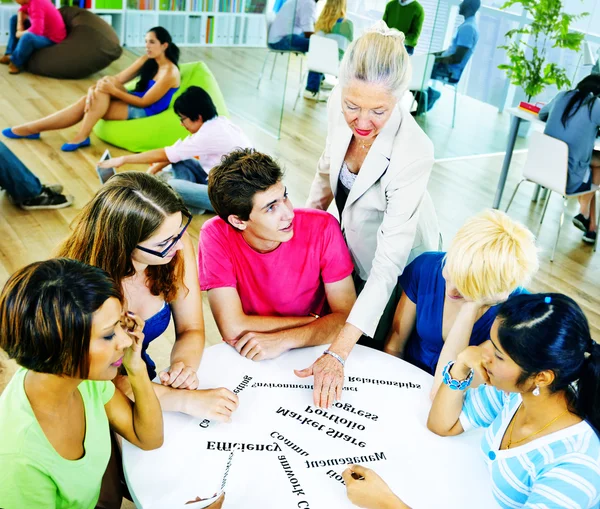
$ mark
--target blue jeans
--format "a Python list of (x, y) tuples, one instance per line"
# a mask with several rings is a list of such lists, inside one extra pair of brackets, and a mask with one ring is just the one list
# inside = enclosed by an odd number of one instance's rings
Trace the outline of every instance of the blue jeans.
[(408, 54), (412, 56), (414, 53), (414, 46), (405, 45), (405, 48)]
[[(10, 24), (9, 37), (6, 48), (5, 54), (10, 55), (12, 54), (19, 40), (16, 37), (18, 16), (16, 14), (10, 17)], [(29, 20), (24, 20), (24, 27), (25, 29), (29, 28), (30, 24)]]
[(174, 177), (168, 183), (180, 196), (192, 214), (199, 214), (208, 211), (214, 212), (214, 210), (208, 196), (208, 176), (204, 171), (199, 163), (196, 159), (189, 159), (172, 164), (172, 172)]
[(19, 68), (23, 67), (34, 51), (56, 44), (46, 37), (37, 35), (26, 31), (19, 39), (16, 38), (17, 22), (17, 16), (13, 15), (10, 21), (10, 32), (9, 39), (5, 53), (11, 56), (12, 63)]
[(42, 185), (38, 179), (8, 148), (5, 144), (0, 141), (0, 187), (6, 190), (6, 191), (16, 203), (38, 196), (42, 191)]
[(276, 43), (269, 44), (269, 47), (274, 50), (297, 51), (305, 53), (308, 51), (309, 43), (309, 39), (303, 35), (295, 34), (290, 34), (292, 35), (286, 36)]
[(312, 71), (309, 71), (307, 79), (306, 90), (313, 92), (319, 92), (323, 75), (324, 74)]

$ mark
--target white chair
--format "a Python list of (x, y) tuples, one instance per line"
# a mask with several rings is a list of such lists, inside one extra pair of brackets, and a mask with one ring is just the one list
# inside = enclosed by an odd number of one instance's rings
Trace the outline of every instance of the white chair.
[[(267, 51), (259, 77), (256, 88), (259, 89), (267, 62), (270, 55), (273, 54), (273, 61), (269, 80), (272, 79), (278, 54), (291, 53), (300, 57), (300, 78), (302, 77), (303, 67), (303, 59), (304, 53), (298, 50), (279, 50), (271, 48), (267, 43)], [(275, 16), (273, 12), (267, 13), (266, 26), (266, 40), (268, 41), (269, 32)]]
[[(423, 101), (426, 105), (428, 101), (428, 89), (435, 58), (433, 54), (425, 54), (414, 55), (411, 57), (412, 71), (412, 77), (411, 82), (408, 88), (411, 92), (419, 92), (419, 103), (416, 111)], [(412, 102), (411, 111), (416, 99), (416, 97)], [(426, 111), (422, 114), (426, 115)]]
[[(593, 184), (590, 190), (578, 193), (570, 194), (566, 192), (568, 165), (568, 145), (564, 142), (539, 132), (534, 131), (531, 136), (527, 158), (523, 172), (523, 176), (512, 195), (506, 209), (507, 213), (520, 186), (525, 180), (538, 185), (550, 191), (547, 198), (543, 209), (537, 234), (539, 234), (552, 192), (557, 193), (563, 197), (563, 205), (556, 239), (550, 261), (553, 261), (560, 233), (564, 220), (565, 210), (568, 199), (596, 192), (600, 188)], [(597, 205), (600, 221), (600, 205), (597, 201)], [(597, 240), (594, 244), (594, 252), (596, 251)]]
[[(338, 77), (339, 67), (339, 52), (337, 40), (314, 34), (310, 36), (309, 45), (309, 49), (307, 53), (307, 70), (301, 80), (297, 95), (293, 109), (295, 110), (307, 77), (309, 71), (311, 71)], [(320, 95), (320, 90), (317, 99), (318, 102)]]

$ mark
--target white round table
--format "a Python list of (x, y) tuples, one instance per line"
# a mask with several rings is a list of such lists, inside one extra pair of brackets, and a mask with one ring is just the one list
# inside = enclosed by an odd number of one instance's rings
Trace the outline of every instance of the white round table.
[(354, 507), (348, 500), (340, 475), (347, 463), (358, 462), (376, 471), (409, 506), (415, 509), (483, 509), (497, 507), (492, 496), (489, 476), (480, 448), (481, 432), (472, 432), (458, 437), (441, 438), (426, 429), (426, 420), (430, 406), (429, 393), (433, 377), (404, 361), (368, 348), (356, 346), (346, 364), (346, 380), (341, 407), (324, 410), (313, 407), (312, 378), (298, 379), (292, 370), (308, 367), (325, 350), (324, 346), (294, 350), (274, 360), (253, 362), (242, 357), (230, 346), (222, 344), (206, 349), (200, 371), (201, 388), (225, 387), (237, 391), (241, 403), (229, 424), (197, 419), (183, 414), (168, 412), (164, 414), (164, 445), (158, 450), (145, 452), (123, 441), (123, 461), (126, 479), (137, 506), (145, 509), (182, 508), (187, 500), (210, 497), (220, 489), (231, 449), (235, 451), (228, 470), (224, 508), (299, 509), (341, 509)]

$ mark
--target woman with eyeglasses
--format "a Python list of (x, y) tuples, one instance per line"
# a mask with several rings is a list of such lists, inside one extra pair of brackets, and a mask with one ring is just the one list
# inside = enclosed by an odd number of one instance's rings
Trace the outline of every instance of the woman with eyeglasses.
[[(164, 333), (173, 317), (176, 335), (176, 340), (170, 356), (170, 366), (159, 374), (160, 384), (154, 385), (163, 410), (184, 412), (199, 417), (228, 422), (238, 403), (237, 396), (225, 388), (196, 391), (199, 383), (197, 373), (204, 347), (204, 326), (201, 297), (198, 283), (195, 252), (189, 237), (185, 233), (192, 218), (179, 196), (166, 184), (151, 175), (138, 172), (123, 172), (112, 177), (83, 209), (76, 221), (72, 233), (59, 249), (58, 256), (75, 259), (104, 269), (120, 284), (130, 309), (145, 321), (142, 355), (151, 379), (156, 378), (156, 366), (147, 351), (149, 344)], [(128, 382), (123, 376), (114, 382), (129, 395)]]

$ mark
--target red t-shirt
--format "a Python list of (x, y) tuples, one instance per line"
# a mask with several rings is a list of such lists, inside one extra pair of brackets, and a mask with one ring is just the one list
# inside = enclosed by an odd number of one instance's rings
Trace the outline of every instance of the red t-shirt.
[(314, 209), (295, 209), (294, 234), (291, 240), (280, 244), (278, 248), (268, 253), (259, 253), (248, 245), (240, 232), (218, 217), (209, 220), (202, 227), (199, 243), (199, 279), (202, 290), (226, 287), (236, 288), (245, 314), (263, 316), (308, 316), (311, 312), (320, 315), (328, 312), (324, 284), (340, 281), (352, 273), (353, 265), (338, 222), (330, 213)]
[(49, 0), (31, 0), (20, 7), (19, 11), (28, 14), (31, 25), (28, 31), (36, 35), (42, 36), (46, 37), (55, 43), (60, 43), (65, 39), (67, 34), (65, 25), (62, 16), (53, 3)]

